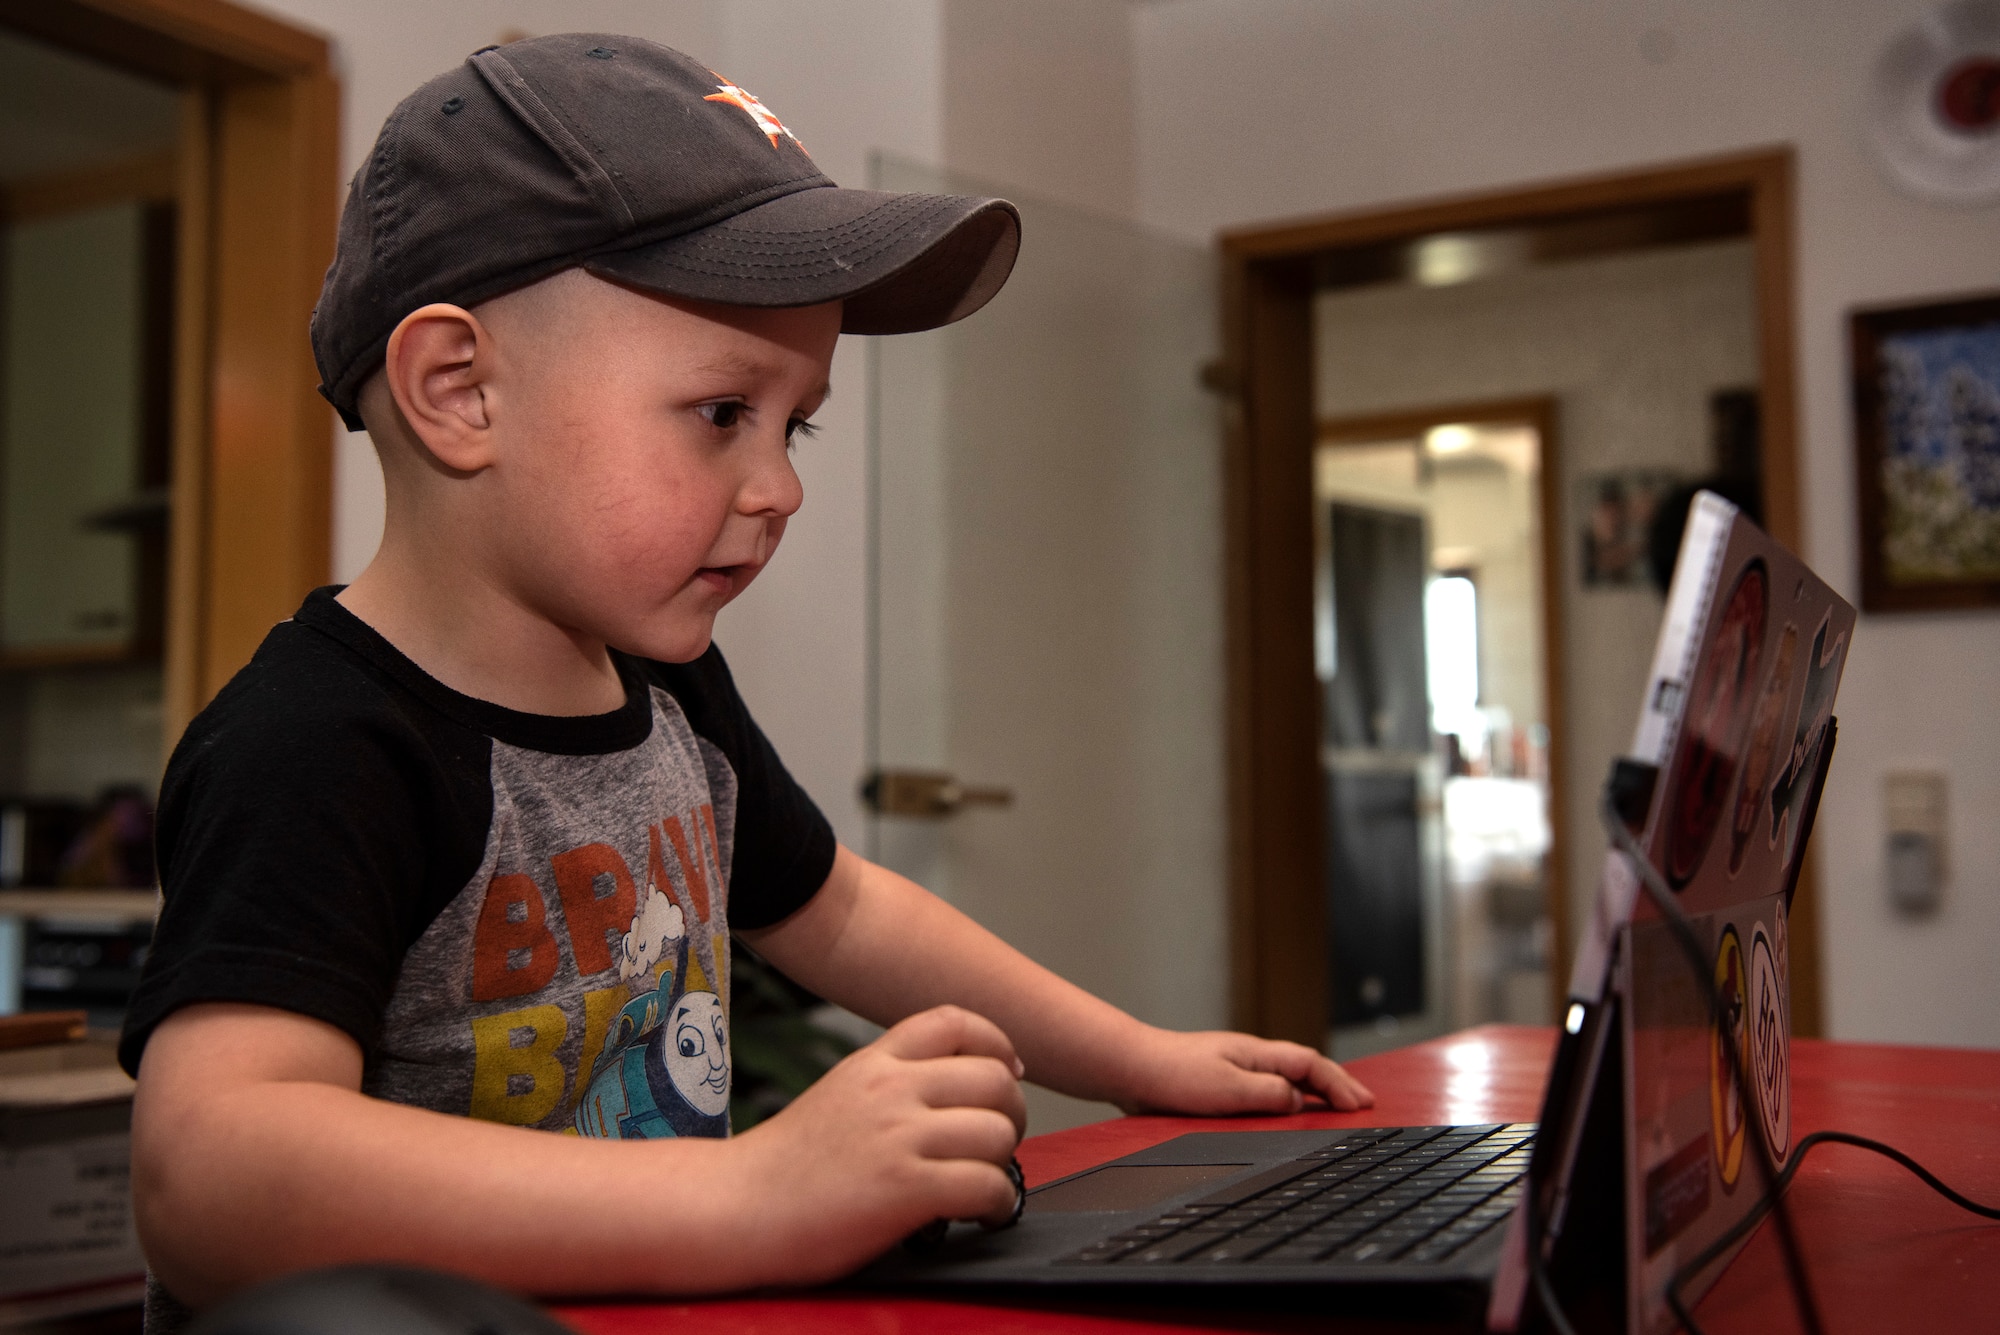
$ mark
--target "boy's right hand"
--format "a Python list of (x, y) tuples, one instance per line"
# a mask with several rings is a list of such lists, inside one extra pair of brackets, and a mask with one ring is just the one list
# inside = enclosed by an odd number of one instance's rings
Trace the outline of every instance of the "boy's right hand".
[(956, 1006), (942, 1006), (911, 1016), (842, 1061), (777, 1115), (736, 1138), (749, 1178), (744, 1199), (765, 1202), (770, 1216), (758, 1233), (773, 1266), (772, 1281), (828, 1280), (850, 1271), (936, 1218), (1003, 1222), (1014, 1212), (1016, 1191), (1004, 1168), (1025, 1130), (1025, 1107), (1019, 1084), (1023, 1067), (1008, 1038), (993, 1022)]

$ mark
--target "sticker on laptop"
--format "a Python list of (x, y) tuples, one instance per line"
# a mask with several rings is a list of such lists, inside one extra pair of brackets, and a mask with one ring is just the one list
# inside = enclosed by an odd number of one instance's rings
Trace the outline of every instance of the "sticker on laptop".
[(1676, 890), (1686, 885), (1699, 869), (1729, 801), (1740, 759), (1741, 739), (1750, 716), (1764, 644), (1769, 601), (1767, 568), (1763, 560), (1754, 558), (1745, 564), (1723, 604), (1692, 680), (1682, 724), (1681, 762), (1666, 807), (1665, 873)]
[(1648, 1257), (1655, 1255), (1705, 1213), (1711, 1200), (1705, 1139), (1698, 1136), (1649, 1170), (1645, 1178), (1645, 1246)]
[(1788, 1004), (1779, 962), (1779, 950), (1761, 923), (1753, 926), (1749, 977), (1748, 1045), (1751, 1059), (1747, 1070), (1763, 1133), (1776, 1165), (1782, 1167), (1789, 1153), (1791, 1135)]
[(1784, 706), (1788, 697), (1799, 636), (1797, 624), (1788, 621), (1784, 626), (1763, 687), (1759, 695), (1745, 741), (1740, 784), (1733, 813), (1728, 871), (1732, 877), (1740, 873), (1774, 774), (1780, 764), (1777, 747)]
[(1789, 867), (1799, 848), (1803, 809), (1810, 794), (1821, 758), (1848, 636), (1844, 631), (1830, 638), (1830, 616), (1823, 615), (1808, 652), (1806, 676), (1792, 737), (1782, 740), (1775, 759), (1788, 762), (1773, 783), (1768, 804), (1770, 816), (1769, 843), (1772, 849), (1784, 848), (1781, 867)]
[(1744, 1104), (1736, 1081), (1732, 1076), (1729, 1052), (1733, 1048), (1736, 1065), (1748, 1082), (1746, 1039), (1747, 986), (1739, 934), (1733, 925), (1723, 925), (1714, 971), (1717, 1005), (1716, 1023), (1709, 1035), (1709, 1073), (1712, 1147), (1715, 1165), (1725, 1191), (1733, 1191), (1741, 1172), (1747, 1125)]

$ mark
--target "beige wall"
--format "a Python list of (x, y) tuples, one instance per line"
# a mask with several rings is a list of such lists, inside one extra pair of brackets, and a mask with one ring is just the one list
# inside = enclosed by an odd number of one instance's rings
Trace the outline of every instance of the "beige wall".
[[(1033, 958), (1145, 1020), (1176, 1028), (1212, 1028), (1226, 1022), (1225, 852), (1220, 531), (1216, 407), (1193, 373), (1215, 351), (1209, 264), (1197, 246), (1137, 242), (1128, 224), (1034, 199), (1022, 204), (1026, 248), (1006, 289), (973, 320), (932, 333), (882, 340), (875, 367), (880, 423), (878, 540), (882, 763), (895, 768), (939, 769), (1014, 792), (1007, 810), (972, 810), (950, 821), (881, 821), (874, 855), (939, 893)], [(1042, 1129), (1107, 1116), (1110, 1109), (1030, 1097), (1030, 1118)], [(887, 182), (901, 189), (979, 189), (964, 177), (900, 167)]]
[(1337, 417), (1549, 394), (1557, 398), (1562, 468), (1558, 489), (1568, 714), (1567, 801), (1572, 820), (1567, 862), (1572, 940), (1579, 939), (1603, 859), (1604, 841), (1589, 818), (1610, 757), (1628, 747), (1664, 601), (1650, 588), (1583, 588), (1574, 478), (1604, 471), (1648, 466), (1696, 477), (1710, 467), (1707, 409), (1710, 392), (1754, 382), (1756, 371), (1750, 257), (1747, 243), (1734, 242), (1559, 264), (1447, 288), (1384, 287), (1325, 295), (1316, 304), (1317, 401), (1321, 415)]
[(1094, 210), (1129, 217), (1136, 201), (1137, 166), (1128, 4), (1123, 0), (942, 0), (944, 49), (944, 163), (957, 170)]
[[(1797, 322), (1806, 556), (1850, 597), (1858, 587), (1844, 320), (1851, 307), (1993, 288), (2000, 249), (2000, 208), (1951, 208), (1915, 201), (1887, 183), (1866, 148), (1864, 106), (1873, 60), (1893, 35), (1932, 11), (1931, 0), (1664, 0), (1642, 5), (1584, 6), (1505, 0), (1470, 6), (1451, 0), (1159, 0), (1133, 10), (1141, 217), (1195, 238), (1226, 226), (1633, 167), (1778, 143), (1797, 146), (1799, 198)], [(2000, 819), (2000, 616), (1978, 614), (1865, 617), (1856, 635), (1840, 705), (1842, 733), (1819, 827), (1830, 1030), (1839, 1037), (2000, 1044)], [(1913, 923), (1892, 916), (1884, 893), (1882, 775), (1901, 766), (1940, 768), (1951, 780), (1950, 882), (1939, 914)]]

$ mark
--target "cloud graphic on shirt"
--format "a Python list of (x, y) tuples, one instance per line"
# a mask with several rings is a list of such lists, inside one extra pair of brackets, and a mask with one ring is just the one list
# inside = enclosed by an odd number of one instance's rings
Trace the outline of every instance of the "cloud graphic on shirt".
[(667, 953), (669, 945), (685, 936), (685, 917), (682, 909), (649, 880), (646, 895), (635, 914), (630, 928), (622, 939), (618, 974), (623, 981), (649, 976)]

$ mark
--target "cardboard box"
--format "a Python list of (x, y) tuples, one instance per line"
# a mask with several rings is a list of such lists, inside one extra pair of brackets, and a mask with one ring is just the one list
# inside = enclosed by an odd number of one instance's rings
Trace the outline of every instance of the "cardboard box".
[(116, 1067), (113, 1041), (105, 1038), (0, 1052), (0, 1240), (0, 1328), (133, 1303), (143, 1298), (145, 1266), (136, 1235), (130, 1197), (130, 1123), (133, 1082)]

